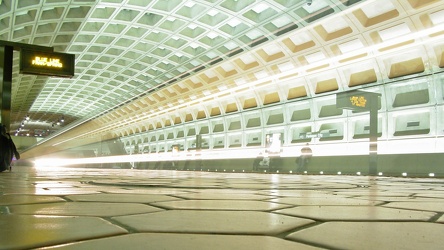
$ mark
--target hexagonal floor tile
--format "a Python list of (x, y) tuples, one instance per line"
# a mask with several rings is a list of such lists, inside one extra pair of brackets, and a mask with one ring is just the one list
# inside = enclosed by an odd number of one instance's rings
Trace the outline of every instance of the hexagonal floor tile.
[(305, 198), (290, 197), (280, 198), (269, 200), (273, 202), (294, 205), (302, 205), (300, 206), (309, 205), (316, 205), (320, 206), (333, 205), (356, 206), (366, 206), (382, 204), (382, 202), (377, 202), (373, 201), (356, 199), (352, 198), (348, 198), (330, 196), (330, 197), (303, 197)]
[(105, 194), (100, 194), (75, 195), (66, 196), (69, 199), (75, 201), (85, 201), (108, 202), (131, 203), (152, 203), (164, 201), (170, 201), (181, 200), (181, 199), (168, 196), (164, 195), (142, 194), (119, 194), (115, 193), (111, 194)]
[(197, 233), (218, 233), (241, 234), (275, 234), (312, 223), (312, 220), (298, 218), (270, 213), (253, 211), (207, 211), (185, 210), (172, 210), (161, 212), (141, 215), (121, 216), (112, 218), (120, 223), (136, 229), (142, 232), (164, 232)]
[(444, 201), (436, 200), (432, 201), (425, 202), (423, 201), (403, 202), (394, 202), (384, 205), (384, 207), (398, 208), (405, 209), (417, 210), (428, 211), (440, 212), (444, 212)]
[(444, 244), (444, 238), (442, 237), (444, 230), (444, 225), (421, 222), (327, 222), (289, 235), (286, 238), (308, 243), (316, 243), (321, 246), (331, 249), (408, 249), (414, 250), (421, 249), (441, 249)]
[(163, 210), (151, 206), (142, 204), (122, 203), (91, 202), (64, 202), (62, 203), (34, 204), (30, 205), (21, 205), (9, 206), (11, 213), (16, 214), (25, 214), (48, 215), (61, 215), (84, 216), (114, 216), (136, 214), (156, 212)]
[(268, 211), (290, 207), (287, 205), (280, 204), (269, 202), (257, 201), (235, 200), (184, 200), (180, 201), (176, 201), (162, 202), (156, 203), (156, 206), (162, 207), (168, 209), (189, 209), (212, 210), (239, 210), (264, 211)]
[(44, 246), (59, 244), (88, 239), (92, 239), (100, 237), (110, 236), (127, 233), (127, 231), (100, 218), (88, 217), (45, 216), (23, 215), (0, 215), (0, 249), (29, 249)]
[(143, 233), (137, 234), (125, 235), (101, 239), (87, 241), (75, 243), (58, 247), (48, 248), (49, 249), (126, 249), (139, 250), (151, 249), (174, 250), (178, 249), (185, 250), (205, 250), (210, 249), (215, 250), (238, 249), (247, 250), (245, 249), (266, 250), (272, 249), (299, 250), (313, 250), (318, 248), (303, 244), (268, 236), (240, 236), (228, 235), (182, 234)]
[(0, 205), (10, 205), (23, 204), (42, 203), (46, 203), (55, 202), (66, 201), (60, 197), (54, 196), (31, 195), (3, 195), (1, 196), (0, 197)]
[(277, 213), (319, 220), (335, 220), (333, 221), (342, 220), (376, 220), (380, 221), (384, 220), (395, 221), (403, 221), (407, 220), (412, 221), (427, 221), (436, 214), (434, 212), (412, 211), (400, 209), (392, 209), (383, 207), (367, 206), (301, 206), (299, 207), (291, 208), (274, 211)]

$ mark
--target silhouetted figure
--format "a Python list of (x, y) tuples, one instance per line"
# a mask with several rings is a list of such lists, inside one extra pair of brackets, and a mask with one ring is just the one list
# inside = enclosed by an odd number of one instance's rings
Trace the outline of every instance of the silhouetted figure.
[(262, 152), (256, 157), (256, 158), (253, 163), (253, 171), (257, 171), (261, 168), (269, 168), (270, 164), (270, 159), (267, 153), (265, 156)]
[(312, 156), (312, 151), (308, 143), (301, 149), (301, 156), (296, 159), (297, 167), (297, 172), (302, 172), (307, 170), (307, 167), (309, 163)]
[(11, 170), (11, 165), (13, 158), (20, 159), (20, 155), (17, 150), (15, 145), (10, 136), (6, 131), (6, 127), (4, 125), (0, 124), (1, 129), (0, 140), (0, 172), (2, 172), (8, 169)]

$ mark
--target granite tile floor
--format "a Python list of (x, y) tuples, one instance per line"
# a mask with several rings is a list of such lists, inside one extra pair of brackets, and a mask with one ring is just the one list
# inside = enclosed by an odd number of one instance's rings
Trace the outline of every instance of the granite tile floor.
[(0, 173), (0, 249), (212, 249), (417, 249), (442, 249), (444, 245), (444, 179), (434, 179), (353, 176), (314, 176), (283, 174), (202, 172), (188, 171), (74, 168), (37, 169), (32, 167), (18, 166), (11, 172)]

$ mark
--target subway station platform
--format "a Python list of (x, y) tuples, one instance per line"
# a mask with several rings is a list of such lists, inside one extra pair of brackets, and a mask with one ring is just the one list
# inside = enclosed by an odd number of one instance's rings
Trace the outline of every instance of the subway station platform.
[(272, 174), (155, 170), (74, 168), (55, 168), (39, 169), (28, 166), (15, 166), (12, 172), (0, 172), (0, 249), (214, 249), (423, 249), (441, 249), (444, 244), (444, 180), (435, 178), (397, 178), (385, 177)]

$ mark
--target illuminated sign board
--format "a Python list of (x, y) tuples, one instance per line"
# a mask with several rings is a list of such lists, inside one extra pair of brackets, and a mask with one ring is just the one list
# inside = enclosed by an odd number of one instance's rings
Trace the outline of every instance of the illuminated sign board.
[(53, 52), (42, 52), (30, 50), (22, 49), (20, 52), (20, 73), (25, 74), (41, 75), (63, 77), (73, 77), (75, 68), (75, 56), (72, 54)]
[(370, 110), (370, 102), (373, 101), (378, 101), (377, 97), (381, 95), (379, 93), (375, 93), (356, 90), (352, 91), (350, 91), (337, 94), (336, 99), (336, 107), (342, 109), (360, 110), (363, 111)]

